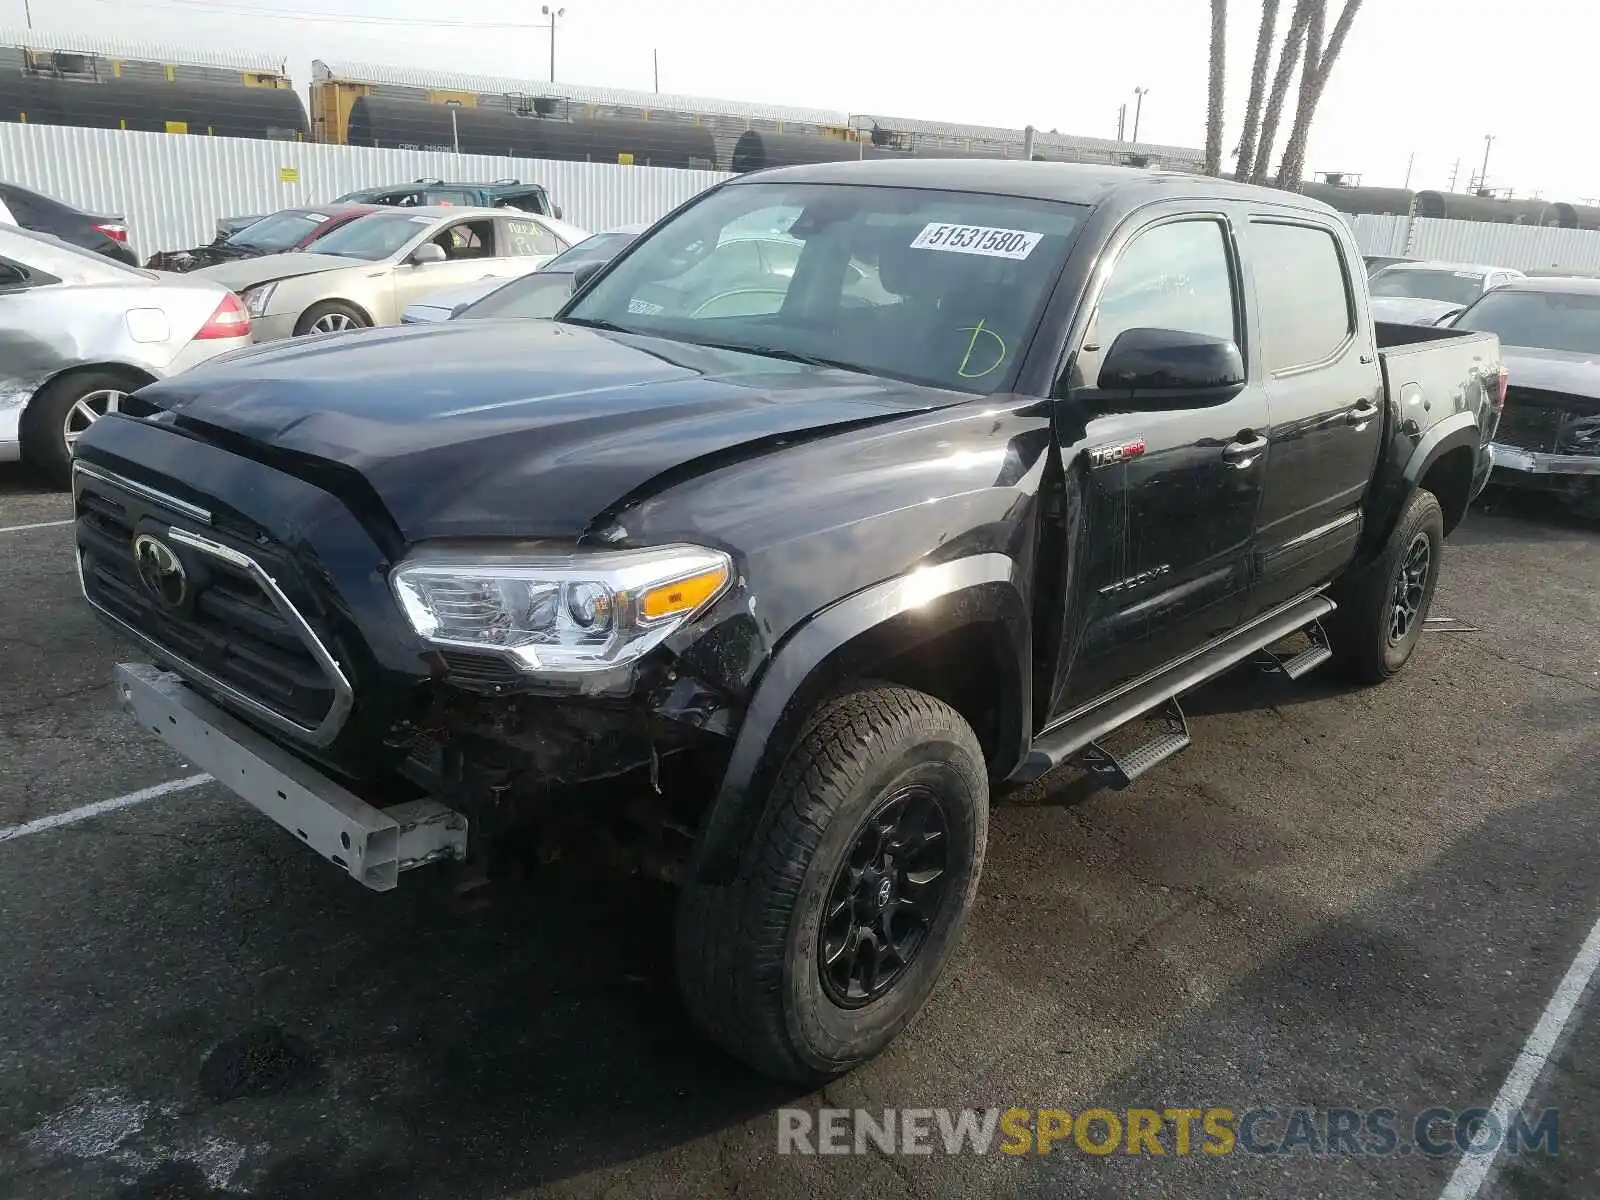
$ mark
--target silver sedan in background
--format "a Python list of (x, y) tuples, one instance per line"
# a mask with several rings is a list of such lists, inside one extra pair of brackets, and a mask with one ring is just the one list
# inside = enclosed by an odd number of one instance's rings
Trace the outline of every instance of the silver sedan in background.
[(60, 486), (68, 485), (73, 446), (82, 430), (105, 413), (119, 410), (139, 387), (188, 369), (208, 359), (252, 343), (250, 322), (240, 299), (224, 286), (189, 275), (168, 275), (129, 266), (47, 235), (0, 225), (0, 462), (24, 459)]

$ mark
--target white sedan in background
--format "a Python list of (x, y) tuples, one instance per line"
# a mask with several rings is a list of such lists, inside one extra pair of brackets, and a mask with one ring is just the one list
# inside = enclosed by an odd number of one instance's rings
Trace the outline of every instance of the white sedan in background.
[(407, 305), (436, 290), (488, 279), (510, 279), (528, 273), (589, 235), (585, 230), (556, 219), (514, 210), (440, 206), (400, 208), (367, 214), (319, 238), (304, 252), (271, 255), (204, 268), (190, 275), (223, 284), (241, 295), (254, 325), (257, 342), (398, 324)]
[(1486, 264), (1429, 261), (1407, 261), (1389, 264), (1369, 276), (1370, 309), (1375, 320), (1393, 323), (1433, 325), (1468, 306), (1485, 293), (1508, 282), (1525, 277), (1523, 271)]
[(130, 395), (143, 385), (184, 371), (216, 356), (251, 344), (251, 324), (239, 298), (217, 282), (139, 269), (41, 233), (0, 224), (0, 462), (24, 459), (60, 487), (69, 484), (73, 448), (80, 433), (99, 417), (127, 407)]

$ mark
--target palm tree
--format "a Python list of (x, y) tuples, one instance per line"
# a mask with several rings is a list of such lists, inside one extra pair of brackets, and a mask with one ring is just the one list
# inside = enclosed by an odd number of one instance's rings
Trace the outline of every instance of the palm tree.
[(1238, 180), (1248, 179), (1255, 153), (1262, 108), (1276, 27), (1279, 0), (1264, 0), (1252, 71), (1250, 90), (1244, 117), (1244, 125), (1237, 153), (1234, 176)]
[(1325, 0), (1316, 0), (1315, 9), (1307, 26), (1305, 63), (1296, 114), (1277, 179), (1278, 187), (1298, 191), (1302, 182), (1310, 126), (1333, 66), (1341, 50), (1351, 24), (1363, 0), (1346, 0), (1326, 44), (1322, 46), (1322, 31), (1326, 8)]
[(1226, 42), (1226, 20), (1227, 0), (1211, 0), (1211, 23), (1207, 128), (1205, 152), (1205, 174), (1219, 176), (1221, 171), (1224, 113), (1224, 81)]
[(1280, 53), (1278, 64), (1262, 121), (1256, 154), (1250, 170), (1249, 181), (1255, 184), (1265, 184), (1275, 136), (1294, 69), (1299, 59), (1311, 8), (1317, 4), (1319, 0), (1297, 0)]

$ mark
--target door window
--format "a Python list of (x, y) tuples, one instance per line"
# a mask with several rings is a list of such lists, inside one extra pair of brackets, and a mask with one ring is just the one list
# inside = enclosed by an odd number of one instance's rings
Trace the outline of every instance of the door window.
[(1347, 275), (1337, 242), (1329, 230), (1306, 225), (1258, 221), (1251, 226), (1251, 260), (1260, 310), (1263, 353), (1267, 370), (1275, 374), (1324, 362), (1336, 354), (1354, 335), (1354, 315)]
[(546, 227), (535, 221), (511, 219), (503, 222), (505, 238), (503, 253), (510, 256), (553, 256), (566, 248), (559, 239)]
[(1156, 226), (1137, 234), (1122, 251), (1097, 305), (1093, 339), (1102, 351), (1109, 350), (1120, 333), (1131, 328), (1159, 328), (1237, 340), (1237, 308), (1233, 274), (1223, 224), (1215, 219), (1177, 221)]
[(480, 259), (494, 256), (495, 246), (494, 223), (491, 219), (456, 223), (431, 239), (443, 248), (448, 260)]

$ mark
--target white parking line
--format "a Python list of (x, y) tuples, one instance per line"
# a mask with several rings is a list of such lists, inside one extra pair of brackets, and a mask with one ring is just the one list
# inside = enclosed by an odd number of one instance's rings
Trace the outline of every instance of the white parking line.
[[(1597, 920), (1533, 1030), (1494, 1101), (1491, 1110), (1501, 1131), (1509, 1129), (1512, 1117), (1521, 1110), (1600, 965), (1600, 920)], [(1498, 1155), (1485, 1154), (1463, 1157), (1440, 1196), (1440, 1200), (1471, 1200), (1479, 1194)]]
[(0, 534), (65, 526), (73, 524), (73, 519), (65, 519), (63, 520), (51, 521), (0, 527)]
[(43, 817), (21, 824), (0, 829), (0, 842), (74, 824), (99, 815), (191, 789), (211, 781), (211, 775), (199, 774), (151, 786), (132, 793)]

